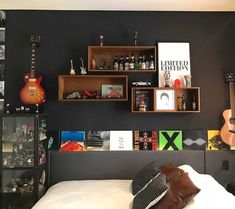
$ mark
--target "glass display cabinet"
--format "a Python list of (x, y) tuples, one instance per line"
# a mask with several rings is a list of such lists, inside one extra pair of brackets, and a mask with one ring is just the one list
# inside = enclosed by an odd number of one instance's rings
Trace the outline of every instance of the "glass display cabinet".
[(0, 184), (1, 188), (1, 208), (6, 209), (12, 208), (17, 209), (30, 209), (34, 204), (43, 194), (45, 190), (46, 166), (47, 140), (46, 131), (47, 133), (46, 117), (42, 115), (28, 114), (8, 114), (2, 115), (1, 120), (0, 139), (1, 141), (0, 145), (1, 155), (1, 180)]

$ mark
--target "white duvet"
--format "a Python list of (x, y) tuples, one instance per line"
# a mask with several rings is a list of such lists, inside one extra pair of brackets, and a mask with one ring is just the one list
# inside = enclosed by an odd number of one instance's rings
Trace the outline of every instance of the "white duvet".
[[(61, 182), (51, 187), (47, 192), (33, 208), (34, 209), (129, 209), (134, 196), (131, 193), (131, 180), (85, 180), (83, 181), (69, 181)], [(202, 189), (184, 209), (235, 209), (235, 197), (229, 193), (209, 175), (199, 174), (189, 166), (185, 165), (180, 167), (188, 172), (189, 176), (196, 186)]]

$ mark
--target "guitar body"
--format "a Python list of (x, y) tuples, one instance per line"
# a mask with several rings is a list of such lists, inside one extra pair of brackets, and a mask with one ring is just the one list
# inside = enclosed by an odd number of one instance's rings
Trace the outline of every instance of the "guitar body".
[(45, 100), (45, 92), (43, 88), (42, 88), (40, 84), (42, 80), (42, 78), (41, 76), (34, 78), (30, 78), (28, 74), (26, 74), (25, 77), (25, 86), (21, 89), (20, 96), (21, 101), (26, 104), (42, 104)]

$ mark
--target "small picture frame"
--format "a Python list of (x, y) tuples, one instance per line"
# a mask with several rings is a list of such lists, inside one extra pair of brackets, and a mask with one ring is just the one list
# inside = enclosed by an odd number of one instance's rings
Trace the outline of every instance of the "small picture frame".
[(156, 110), (167, 110), (171, 111), (175, 110), (175, 96), (174, 92), (175, 93), (173, 89), (165, 89), (161, 90), (157, 90), (155, 91), (156, 95)]
[(5, 27), (6, 25), (6, 12), (1, 10), (0, 11), (0, 27)]
[(123, 98), (123, 85), (117, 85), (103, 84), (102, 86), (101, 95), (102, 93), (102, 98), (117, 99), (119, 99)]
[(0, 81), (0, 99), (3, 99), (5, 94), (5, 81)]
[(0, 61), (0, 80), (3, 79), (4, 79), (4, 75), (5, 65), (4, 61)]
[(5, 42), (5, 28), (0, 27), (0, 42)]

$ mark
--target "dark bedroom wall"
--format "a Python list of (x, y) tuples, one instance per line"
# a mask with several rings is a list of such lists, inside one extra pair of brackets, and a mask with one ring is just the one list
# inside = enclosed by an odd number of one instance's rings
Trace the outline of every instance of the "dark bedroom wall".
[[(6, 102), (14, 106), (20, 106), (19, 90), (23, 85), (23, 75), (29, 70), (31, 54), (29, 39), (31, 33), (41, 33), (41, 44), (38, 57), (37, 72), (44, 77), (43, 84), (47, 94), (46, 103), (44, 108), (49, 117), (48, 124), (50, 130), (97, 130), (148, 129), (219, 129), (223, 123), (221, 114), (225, 108), (229, 106), (228, 97), (228, 87), (224, 82), (223, 71), (228, 70), (235, 71), (235, 13), (166, 12), (111, 12), (67, 11), (7, 11), (6, 52)], [(104, 45), (125, 45), (132, 44), (134, 30), (139, 31), (139, 45), (155, 45), (159, 41), (190, 41), (191, 53), (192, 85), (201, 87), (201, 112), (197, 114), (174, 114), (170, 113), (136, 114), (130, 112), (130, 99), (126, 102), (86, 102), (65, 103), (57, 101), (57, 75), (69, 73), (69, 60), (73, 58), (75, 67), (78, 71), (79, 57), (83, 57), (87, 64), (87, 45), (98, 45), (100, 33), (104, 35)], [(129, 82), (136, 80), (142, 80), (157, 81), (157, 74), (137, 74), (129, 73)]]

